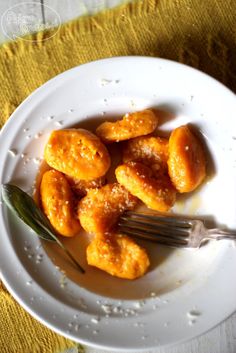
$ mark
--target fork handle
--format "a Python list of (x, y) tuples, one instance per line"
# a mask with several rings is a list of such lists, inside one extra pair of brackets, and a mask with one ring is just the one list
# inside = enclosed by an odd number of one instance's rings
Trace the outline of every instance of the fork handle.
[(223, 239), (227, 239), (236, 240), (236, 231), (224, 231), (216, 228), (214, 229), (209, 229), (206, 234), (206, 237), (210, 239), (220, 240)]

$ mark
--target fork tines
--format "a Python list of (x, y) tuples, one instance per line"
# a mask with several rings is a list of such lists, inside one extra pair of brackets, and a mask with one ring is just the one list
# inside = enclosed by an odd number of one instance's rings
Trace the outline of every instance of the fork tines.
[(121, 232), (125, 233), (125, 234), (152, 241), (175, 247), (187, 247), (188, 245), (190, 232), (192, 225), (192, 221), (185, 218), (160, 215), (156, 215), (148, 213), (143, 213), (127, 212), (121, 216), (118, 225)]

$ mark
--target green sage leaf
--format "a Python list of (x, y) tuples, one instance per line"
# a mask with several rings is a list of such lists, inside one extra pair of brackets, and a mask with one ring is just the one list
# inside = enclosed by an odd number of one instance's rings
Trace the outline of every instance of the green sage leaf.
[[(45, 227), (49, 229), (52, 228), (48, 220), (41, 210), (38, 207), (32, 198), (26, 193), (15, 185), (8, 184), (4, 184), (2, 187), (2, 196), (3, 200), (11, 211), (16, 214), (19, 218), (31, 228), (42, 238), (48, 241), (56, 241), (54, 237), (49, 233)], [(44, 227), (41, 225), (44, 224)]]
[(51, 241), (56, 242), (63, 249), (80, 271), (80, 272), (84, 273), (84, 270), (72, 256), (61, 241), (59, 239), (55, 231), (51, 225), (48, 219), (32, 198), (25, 192), (15, 185), (9, 184), (3, 184), (1, 189), (2, 195), (3, 200), (9, 209), (34, 231), (39, 237), (47, 241)]

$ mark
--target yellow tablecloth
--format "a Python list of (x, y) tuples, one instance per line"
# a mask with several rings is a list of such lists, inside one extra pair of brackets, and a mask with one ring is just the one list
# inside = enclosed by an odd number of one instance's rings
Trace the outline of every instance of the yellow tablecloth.
[[(28, 37), (27, 41), (19, 40), (5, 44), (0, 48), (0, 125), (1, 127), (17, 106), (35, 89), (54, 76), (70, 68), (83, 63), (105, 57), (128, 55), (142, 55), (162, 57), (182, 62), (204, 71), (222, 82), (236, 92), (236, 28), (235, 24), (236, 2), (232, 0), (140, 0), (133, 3), (111, 10), (106, 11), (93, 17), (85, 17), (66, 24), (62, 25), (56, 35), (46, 40), (51, 35), (50, 31), (38, 33)], [(50, 353), (58, 352), (67, 347), (74, 346), (72, 342), (63, 338), (44, 327), (22, 309), (2, 286), (0, 286), (0, 345), (1, 353)]]

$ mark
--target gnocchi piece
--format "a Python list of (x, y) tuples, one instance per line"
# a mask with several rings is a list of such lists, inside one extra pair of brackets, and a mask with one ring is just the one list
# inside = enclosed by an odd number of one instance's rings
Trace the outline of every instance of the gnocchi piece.
[(110, 166), (110, 157), (106, 148), (97, 136), (90, 132), (84, 129), (66, 129), (64, 130), (58, 130), (52, 132), (44, 150), (44, 157), (49, 166), (67, 175), (77, 179), (87, 180), (91, 180), (104, 176)]
[(99, 188), (105, 185), (106, 181), (106, 179), (105, 177), (101, 177), (93, 180), (81, 180), (66, 176), (69, 182), (74, 193), (80, 198), (84, 197), (90, 189), (94, 189)]
[(187, 125), (184, 125), (179, 127), (172, 131), (169, 142), (169, 151), (168, 168), (169, 174), (173, 184), (177, 190), (181, 193), (188, 192), (192, 191), (199, 186), (205, 177), (206, 173), (206, 164), (204, 152), (203, 148), (200, 142), (194, 134), (192, 133)]
[(78, 214), (80, 222), (82, 226), (87, 232), (92, 233), (105, 233), (109, 231), (115, 224), (122, 213), (127, 210), (131, 210), (136, 206), (137, 199), (133, 196), (122, 186), (117, 183), (112, 184), (108, 184), (104, 186), (99, 189), (92, 189), (88, 191), (87, 196), (80, 200), (78, 210)]
[(122, 185), (133, 195), (139, 198), (145, 205), (151, 209), (163, 212), (168, 211), (173, 205), (175, 201), (176, 197), (176, 192), (170, 181), (169, 177), (165, 175), (161, 175), (157, 178), (154, 177), (151, 168), (145, 165), (138, 162), (128, 162), (128, 163), (121, 165), (117, 167), (115, 172), (118, 182)]
[(143, 163), (151, 167), (154, 172), (167, 171), (168, 149), (168, 139), (160, 137), (141, 136), (130, 140), (125, 143), (123, 150), (123, 162), (125, 163), (130, 161), (134, 161)]
[(58, 233), (62, 235), (67, 237), (71, 237), (75, 235), (80, 231), (81, 227), (79, 221), (76, 217), (74, 210), (74, 204), (73, 195), (69, 184), (67, 180), (63, 174), (55, 170), (49, 170), (43, 174), (40, 189), (41, 202), (43, 210), (52, 225)]
[(105, 143), (117, 142), (130, 139), (135, 137), (149, 134), (153, 132), (156, 128), (158, 124), (158, 119), (152, 110), (145, 110), (136, 112), (125, 115), (122, 120), (120, 120), (113, 122), (104, 122), (97, 128), (96, 133), (101, 139)]
[(134, 279), (143, 276), (146, 272), (150, 264), (148, 256), (145, 250), (140, 246), (136, 244), (133, 240), (128, 237), (121, 234), (113, 234), (106, 237), (95, 237), (92, 241), (87, 248), (87, 260), (88, 264), (96, 267), (102, 270), (107, 272), (113, 276), (128, 279)]

